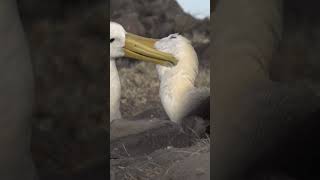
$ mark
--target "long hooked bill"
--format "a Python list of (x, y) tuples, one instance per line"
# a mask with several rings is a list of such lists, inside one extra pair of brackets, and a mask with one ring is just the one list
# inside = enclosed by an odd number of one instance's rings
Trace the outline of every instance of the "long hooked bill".
[(179, 62), (178, 61), (175, 57), (170, 54), (162, 52), (154, 48), (155, 42), (156, 44), (157, 39), (147, 38), (130, 33), (126, 33), (125, 46), (124, 48), (125, 56), (131, 58), (144, 61), (162, 65), (165, 66), (171, 66), (175, 65)]

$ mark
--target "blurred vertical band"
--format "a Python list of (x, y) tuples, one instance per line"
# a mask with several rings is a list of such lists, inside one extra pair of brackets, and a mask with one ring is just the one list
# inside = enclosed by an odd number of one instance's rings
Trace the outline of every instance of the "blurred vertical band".
[(31, 118), (33, 106), (34, 92), (32, 67), (30, 59), (28, 46), (26, 42), (17, 7), (16, 0), (1, 0), (0, 3), (0, 148), (0, 180), (35, 180), (36, 178), (34, 166), (31, 160), (30, 147), (31, 125)]
[[(106, 89), (107, 87), (106, 96), (107, 96), (106, 101), (107, 99), (106, 106), (106, 111), (107, 113), (105, 117), (108, 118), (110, 118), (110, 97), (110, 66), (109, 68), (110, 63), (105, 63), (106, 70), (107, 82)], [(106, 141), (107, 143), (107, 147), (106, 151), (107, 157), (109, 158), (108, 162), (109, 160), (107, 171), (107, 179), (111, 179), (110, 170), (110, 126), (109, 119), (106, 119), (106, 123), (108, 131), (108, 136)], [(110, 2), (111, 1), (107, 0), (107, 11), (106, 9), (107, 17), (106, 23), (110, 24)], [(106, 29), (106, 35), (109, 36), (110, 32), (109, 24)], [(106, 51), (108, 52), (106, 58), (110, 56), (110, 47), (107, 47)], [(107, 42), (106, 43), (107, 45)]]
[[(271, 58), (282, 34), (282, 0), (224, 0), (215, 3), (216, 5), (213, 15), (211, 36), (213, 44), (212, 49), (211, 83), (213, 91), (212, 122), (211, 130), (213, 136), (211, 152), (211, 173), (212, 179), (221, 180), (225, 180), (242, 179), (247, 171), (263, 153), (268, 148), (275, 142), (276, 132), (273, 137), (272, 128), (277, 129), (277, 123), (270, 122), (269, 111), (263, 112), (266, 107), (257, 107), (257, 99), (261, 100), (262, 104), (270, 101), (273, 93), (269, 85), (268, 68)], [(261, 98), (256, 96), (261, 89)]]

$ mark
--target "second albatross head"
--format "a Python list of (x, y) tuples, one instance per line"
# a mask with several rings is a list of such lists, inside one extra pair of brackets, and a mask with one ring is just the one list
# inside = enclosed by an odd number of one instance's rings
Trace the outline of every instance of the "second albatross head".
[(118, 58), (122, 56), (144, 61), (150, 62), (161, 65), (165, 66), (169, 66), (176, 65), (177, 61), (171, 54), (165, 53), (155, 49), (154, 46), (157, 40), (149, 38), (142, 37), (131, 33), (126, 32), (123, 27), (119, 24), (114, 22), (110, 22), (110, 58), (113, 59)]

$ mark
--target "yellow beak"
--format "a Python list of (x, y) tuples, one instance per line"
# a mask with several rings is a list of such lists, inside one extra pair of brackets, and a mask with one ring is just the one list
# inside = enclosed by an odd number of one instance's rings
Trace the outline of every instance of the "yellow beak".
[(169, 66), (176, 65), (178, 61), (170, 54), (162, 52), (154, 48), (155, 42), (156, 44), (157, 39), (147, 38), (136, 35), (131, 33), (127, 33), (126, 36), (124, 51), (125, 53), (125, 57), (127, 57), (135, 59), (162, 65), (165, 66)]

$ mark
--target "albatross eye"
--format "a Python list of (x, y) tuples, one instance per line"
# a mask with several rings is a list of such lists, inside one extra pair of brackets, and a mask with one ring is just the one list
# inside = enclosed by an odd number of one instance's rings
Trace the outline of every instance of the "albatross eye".
[(174, 39), (177, 38), (178, 34), (173, 34), (169, 36), (170, 39)]
[(111, 44), (115, 39), (116, 38), (111, 38), (110, 41)]

